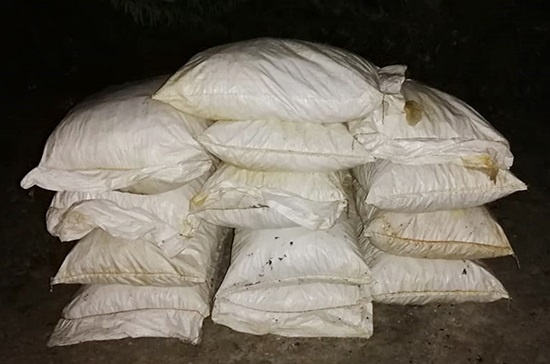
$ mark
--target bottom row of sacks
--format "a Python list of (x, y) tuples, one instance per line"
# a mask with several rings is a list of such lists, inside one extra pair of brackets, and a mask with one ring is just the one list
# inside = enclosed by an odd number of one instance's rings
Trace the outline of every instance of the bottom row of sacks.
[[(311, 230), (301, 227), (258, 230), (235, 228), (229, 268), (216, 292), (214, 280), (225, 243), (220, 242), (216, 251), (208, 260), (211, 266), (203, 282), (189, 282), (177, 287), (117, 284), (111, 279), (109, 284), (85, 284), (66, 307), (49, 341), (49, 346), (69, 345), (87, 341), (109, 340), (130, 337), (169, 337), (195, 344), (200, 342), (203, 319), (211, 315), (213, 321), (238, 331), (257, 335), (272, 334), (295, 337), (370, 337), (373, 333), (373, 303), (421, 305), (431, 303), (489, 302), (508, 297), (508, 293), (502, 285), (480, 262), (467, 260), (431, 259), (392, 255), (376, 248), (361, 230), (362, 225), (352, 197), (349, 206), (332, 228), (325, 230)], [(124, 264), (133, 265), (127, 271), (140, 271), (140, 260), (130, 259)], [(98, 274), (87, 274), (86, 282), (92, 283)], [(108, 234), (101, 232), (100, 236), (107, 238)], [(148, 267), (148, 272), (154, 272), (154, 267)]]

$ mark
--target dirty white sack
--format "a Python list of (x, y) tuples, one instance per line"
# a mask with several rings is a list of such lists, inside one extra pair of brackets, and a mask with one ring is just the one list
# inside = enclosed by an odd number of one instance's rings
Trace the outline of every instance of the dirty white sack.
[[(341, 337), (348, 336), (369, 337), (372, 333), (372, 307), (367, 285), (372, 281), (371, 275), (357, 244), (357, 216), (353, 210), (343, 214), (331, 229), (312, 231), (302, 227), (264, 230), (236, 229), (232, 250), (231, 264), (219, 290), (216, 294), (212, 317), (213, 321), (240, 331), (259, 335), (274, 334), (285, 336), (328, 336)], [(352, 202), (349, 211), (353, 208)]]
[(230, 229), (215, 226), (202, 221), (195, 233), (193, 238), (189, 239), (181, 251), (171, 257), (154, 244), (143, 240), (130, 240), (113, 237), (100, 229), (96, 229), (79, 241), (66, 257), (56, 275), (51, 279), (51, 284), (122, 284), (147, 286), (180, 286), (190, 282), (195, 283), (207, 282), (211, 276), (210, 271), (217, 262), (217, 258)]
[(245, 169), (269, 171), (322, 172), (328, 172), (348, 169), (368, 162), (373, 160), (361, 144), (355, 141), (344, 124), (322, 124), (256, 120), (254, 121), (230, 121), (216, 122), (203, 133), (198, 139), (209, 151), (220, 159), (228, 163)]
[(191, 201), (190, 216), (195, 218), (202, 219), (216, 225), (255, 229), (266, 229), (302, 226), (312, 230), (325, 229), (332, 227), (347, 205), (347, 197), (344, 191), (342, 174), (338, 172), (326, 173), (266, 172), (247, 170), (226, 164), (223, 164), (207, 181)]
[(461, 209), (483, 205), (519, 191), (527, 190), (527, 186), (512, 173), (508, 170), (486, 171), (453, 164), (440, 164), (414, 165), (396, 164), (386, 160), (379, 160), (353, 169), (353, 175), (364, 189), (368, 192), (366, 203), (376, 206), (380, 209), (398, 212), (427, 212), (441, 210)]
[(207, 119), (220, 120), (271, 120), (326, 123), (343, 122), (368, 115), (381, 102), (382, 94), (378, 88), (378, 67), (350, 52), (327, 45), (288, 39), (260, 38), (223, 45), (208, 49), (194, 56), (164, 84), (153, 97), (170, 104), (181, 110)]
[(56, 325), (48, 342), (48, 347), (72, 345), (90, 341), (98, 341), (145, 337), (175, 338), (187, 343), (198, 344), (201, 340), (201, 331), (203, 320), (210, 314), (210, 305), (211, 287), (207, 284), (188, 285), (180, 287), (160, 287), (119, 285), (115, 284), (105, 285), (83, 285), (64, 310), (61, 318)]
[(496, 277), (487, 270), (481, 263), (467, 260), (456, 260), (424, 259), (392, 255), (381, 251), (369, 242), (369, 238), (361, 235), (360, 239), (367, 263), (372, 272), (374, 282), (370, 288), (374, 302), (389, 304), (412, 305), (422, 305), (432, 303), (441, 303), (490, 302), (509, 297), (506, 290)]
[(461, 165), (482, 167), (488, 163), (507, 170), (513, 163), (513, 156), (508, 142), (500, 132), (469, 105), (453, 96), (412, 80), (406, 80), (401, 87), (400, 94), (384, 95), (384, 100), (376, 110), (364, 118), (349, 122), (350, 133), (376, 158), (389, 160), (395, 163), (419, 165), (420, 164), (432, 164), (455, 163)]
[(207, 178), (206, 174), (178, 188), (162, 193), (147, 195), (115, 191), (97, 192), (77, 192), (69, 191), (57, 192), (54, 196), (46, 215), (47, 229), (54, 236), (59, 237), (61, 241), (72, 241), (82, 238), (96, 228), (100, 228), (113, 236), (130, 240), (142, 239), (158, 246), (166, 252), (172, 251), (185, 244), (196, 228), (197, 223), (187, 218), (190, 200), (200, 189)]
[(484, 205), (466, 209), (446, 210), (422, 213), (403, 213), (381, 210), (364, 202), (368, 193), (354, 180), (355, 196), (359, 214), (364, 223), (363, 234), (368, 237), (371, 243), (379, 249), (390, 254), (420, 258), (441, 259), (478, 259), (491, 258), (515, 254), (502, 228)]
[(194, 139), (209, 126), (211, 122), (184, 113), (164, 103), (151, 99), (151, 94), (159, 88), (168, 76), (163, 76), (147, 80), (110, 88), (78, 104), (60, 123), (48, 139), (39, 165), (27, 174), (21, 182), (22, 188), (29, 188), (36, 185), (48, 190), (61, 191), (103, 191), (127, 188), (146, 180), (158, 181), (166, 184), (181, 185), (202, 175), (211, 168), (213, 157)]

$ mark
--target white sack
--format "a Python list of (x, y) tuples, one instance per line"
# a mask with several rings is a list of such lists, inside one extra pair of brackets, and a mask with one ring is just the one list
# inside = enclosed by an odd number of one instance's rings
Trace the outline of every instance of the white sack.
[(155, 245), (143, 240), (129, 240), (113, 237), (99, 229), (94, 230), (78, 242), (64, 260), (55, 277), (51, 279), (51, 284), (116, 284), (160, 286), (179, 286), (189, 283), (202, 283), (208, 281), (212, 275), (210, 271), (217, 262), (217, 258), (229, 230), (202, 222), (197, 229), (193, 238), (189, 239), (183, 250), (171, 258)]
[(370, 288), (372, 293), (373, 301), (386, 304), (419, 305), (434, 303), (490, 302), (509, 297), (508, 293), (499, 281), (486, 269), (478, 262), (463, 260), (422, 259), (409, 257), (391, 255), (378, 249), (368, 242), (368, 238), (363, 236), (361, 240), (364, 248), (365, 258), (372, 272), (374, 282)]
[(479, 162), (488, 159), (499, 168), (507, 169), (513, 164), (513, 157), (507, 140), (492, 125), (470, 106), (453, 96), (411, 80), (406, 80), (401, 88), (401, 94), (385, 95), (384, 102), (372, 113), (366, 117), (349, 123), (350, 132), (376, 158), (389, 160), (395, 163), (410, 164), (436, 164), (451, 163), (479, 166)]
[(127, 240), (136, 240), (141, 239), (152, 243), (167, 251), (177, 249), (189, 239), (189, 231), (196, 229), (196, 223), (189, 230), (190, 220), (184, 225), (189, 209), (189, 202), (205, 182), (207, 175), (203, 175), (180, 188), (157, 194), (143, 195), (115, 191), (97, 192), (75, 192), (69, 191), (59, 192), (55, 194), (47, 213), (47, 230), (54, 236), (59, 237), (61, 241), (70, 241), (80, 239), (96, 228), (100, 228), (114, 237), (123, 238)]
[(331, 228), (347, 205), (347, 197), (343, 188), (342, 174), (338, 172), (328, 173), (269, 172), (253, 171), (223, 164), (206, 182), (200, 191), (191, 201), (190, 215), (217, 225), (255, 229), (263, 229), (302, 226), (312, 230)]
[(181, 112), (161, 102), (151, 99), (150, 95), (160, 87), (166, 76), (121, 86), (109, 89), (86, 100), (75, 107), (56, 128), (48, 139), (39, 165), (26, 175), (21, 183), (23, 189), (37, 185), (45, 189), (59, 191), (102, 191), (126, 188), (147, 179), (164, 183), (181, 185), (202, 175), (211, 168), (213, 159), (195, 139), (201, 133), (212, 123), (207, 121)]
[(349, 214), (342, 215), (337, 223), (329, 230), (311, 231), (301, 227), (263, 230), (236, 229), (230, 267), (216, 295), (212, 317), (213, 321), (230, 327), (236, 330), (260, 335), (269, 333), (287, 336), (350, 336), (369, 337), (372, 333), (372, 308), (367, 286), (372, 279), (357, 243), (357, 217), (351, 204)]
[(348, 169), (368, 162), (373, 160), (360, 143), (356, 142), (343, 124), (326, 124), (300, 123), (276, 121), (227, 121), (214, 123), (198, 139), (211, 153), (226, 162), (246, 169), (268, 171), (327, 172)]
[(166, 84), (152, 97), (168, 103), (181, 110), (207, 119), (222, 120), (276, 120), (330, 123), (341, 122), (366, 116), (381, 102), (382, 94), (378, 89), (378, 67), (350, 52), (327, 45), (295, 40), (262, 38), (218, 46), (197, 54), (169, 79)]
[[(316, 283), (262, 290), (248, 293), (243, 292), (242, 297), (218, 297), (215, 301), (212, 313), (212, 318), (215, 323), (229, 327), (236, 331), (257, 335), (272, 334), (289, 337), (356, 337), (369, 338), (373, 332), (373, 304), (362, 295), (362, 289), (357, 286)], [(346, 297), (351, 304), (347, 305), (338, 299), (330, 300), (339, 297)], [(277, 300), (270, 305), (266, 305), (269, 299)], [(304, 301), (310, 303), (312, 307), (304, 306)], [(304, 310), (298, 307), (306, 307)]]
[(185, 342), (196, 344), (200, 343), (203, 319), (210, 314), (210, 288), (205, 284), (180, 287), (140, 287), (124, 285), (93, 285), (83, 286), (68, 305), (63, 309), (62, 317), (58, 322), (48, 342), (48, 347), (71, 345), (89, 341), (113, 340), (127, 338), (150, 337), (175, 338)]
[(485, 171), (452, 164), (415, 165), (394, 164), (388, 161), (380, 160), (353, 169), (353, 174), (362, 187), (368, 192), (366, 203), (373, 205), (381, 209), (399, 212), (428, 212), (432, 211), (458, 209), (480, 206), (504, 197), (518, 191), (526, 190), (527, 186), (508, 170), (498, 170), (497, 175), (488, 175)]
[(409, 256), (419, 258), (442, 259), (478, 259), (499, 257), (515, 254), (503, 230), (485, 206), (476, 207), (465, 209), (439, 211), (423, 213), (400, 213), (382, 210), (364, 203), (367, 194), (355, 180), (356, 202), (360, 216), (364, 222), (363, 234), (369, 238), (370, 242), (379, 249), (393, 255)]

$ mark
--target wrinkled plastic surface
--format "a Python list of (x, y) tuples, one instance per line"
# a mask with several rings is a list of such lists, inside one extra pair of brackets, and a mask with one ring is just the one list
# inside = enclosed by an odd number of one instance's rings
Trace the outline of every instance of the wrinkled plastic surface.
[(157, 246), (144, 240), (130, 240), (113, 237), (101, 230), (96, 229), (79, 241), (64, 260), (55, 277), (51, 279), (51, 284), (117, 284), (163, 286), (179, 286), (190, 282), (195, 283), (202, 283), (210, 279), (212, 266), (217, 262), (217, 257), (229, 229), (216, 226), (202, 222), (195, 232), (193, 238), (189, 239), (183, 249), (171, 258)]
[(243, 289), (250, 290), (255, 287), (276, 285), (282, 283), (326, 282), (356, 284), (360, 284), (370, 281), (370, 276), (368, 268), (364, 262), (357, 244), (356, 231), (356, 218), (350, 219), (345, 213), (331, 229), (312, 231), (301, 227), (278, 229), (255, 230), (251, 229), (236, 229), (232, 252), (231, 265), (217, 294), (223, 295), (227, 292)]
[(373, 205), (381, 209), (399, 212), (428, 212), (432, 211), (458, 209), (480, 206), (507, 196), (518, 191), (526, 190), (527, 186), (508, 170), (499, 170), (493, 182), (487, 174), (482, 171), (452, 164), (414, 165), (395, 164), (384, 160), (379, 160), (353, 169), (353, 174), (357, 180), (368, 193), (366, 203)]
[(228, 121), (226, 122), (217, 122), (206, 130), (198, 139), (211, 153), (226, 162), (246, 169), (268, 171), (327, 172), (348, 169), (368, 162), (373, 160), (361, 144), (356, 142), (343, 124), (322, 124), (273, 121)]
[(374, 282), (370, 287), (374, 302), (389, 304), (414, 305), (422, 305), (432, 303), (455, 303), (476, 302), (481, 303), (490, 302), (509, 297), (508, 293), (498, 279), (479, 263), (467, 260), (455, 260), (423, 259), (392, 255), (384, 252), (370, 244), (367, 237), (363, 236), (360, 238), (365, 254), (365, 258), (372, 272)]
[(124, 285), (91, 285), (83, 286), (68, 305), (63, 309), (62, 317), (58, 322), (48, 342), (48, 346), (62, 346), (78, 344), (83, 342), (121, 339), (126, 338), (152, 337), (174, 338), (197, 345), (200, 341), (201, 329), (204, 318), (209, 315), (210, 288), (206, 284), (181, 287), (140, 287)]
[(505, 256), (515, 254), (503, 230), (485, 206), (476, 207), (465, 209), (449, 210), (421, 213), (399, 213), (377, 209), (371, 205), (365, 204), (366, 193), (355, 180), (356, 202), (360, 216), (364, 222), (363, 234), (368, 237), (371, 243), (379, 249), (391, 254), (421, 258), (440, 259), (467, 259), (472, 260)]
[(273, 120), (329, 123), (346, 121), (368, 115), (381, 101), (383, 95), (378, 89), (378, 67), (350, 52), (327, 45), (295, 40), (260, 38), (220, 46), (206, 50), (196, 55), (171, 77), (168, 82), (152, 97), (168, 103), (181, 110), (207, 119), (220, 120)]
[(76, 106), (55, 129), (48, 139), (39, 165), (25, 176), (21, 183), (23, 188), (29, 188), (36, 185), (48, 190), (61, 191), (104, 191), (126, 188), (147, 179), (152, 179), (167, 183), (184, 183), (200, 176), (210, 169), (213, 159), (195, 139), (201, 133), (209, 126), (211, 122), (183, 113), (168, 105), (150, 98), (151, 94), (159, 88), (167, 77), (163, 76), (157, 78), (112, 88), (93, 96)]
[(489, 157), (500, 169), (508, 169), (513, 163), (513, 157), (507, 140), (485, 119), (466, 103), (450, 95), (412, 80), (408, 80), (403, 83), (400, 94), (385, 95), (383, 103), (372, 113), (365, 118), (349, 122), (350, 133), (375, 157), (381, 159), (387, 159), (395, 163), (409, 164), (452, 163), (463, 164), (465, 159)]
[(113, 236), (131, 240), (142, 239), (157, 245), (165, 251), (169, 251), (187, 243), (183, 223), (187, 217), (190, 199), (196, 194), (207, 179), (207, 175), (203, 175), (180, 188), (157, 194), (143, 195), (115, 191), (99, 192), (59, 192), (55, 194), (47, 213), (47, 228), (51, 235), (59, 237), (61, 241), (70, 241), (80, 239), (96, 228), (100, 228)]
[[(212, 313), (212, 320), (217, 323), (231, 328), (237, 331), (257, 335), (273, 334), (290, 337), (356, 337), (369, 338), (373, 332), (373, 308), (372, 303), (361, 298), (361, 288), (357, 286), (342, 286), (318, 283), (302, 285), (295, 287), (281, 287), (285, 290), (277, 289), (266, 289), (250, 293), (240, 300), (236, 297), (220, 297), (216, 299)], [(272, 305), (274, 310), (253, 306), (254, 297), (259, 297), (265, 294), (270, 298), (275, 298), (280, 305)], [(355, 302), (348, 305), (342, 305), (338, 302), (330, 302), (330, 298), (358, 298)], [(299, 311), (294, 304), (304, 307), (302, 298), (316, 304)], [(294, 295), (283, 302), (281, 302), (284, 293)], [(325, 304), (326, 308), (312, 308), (320, 304)], [(238, 301), (244, 301), (245, 307)]]
[(347, 199), (343, 187), (342, 174), (338, 172), (326, 174), (316, 173), (266, 172), (247, 170), (224, 164), (208, 179), (200, 191), (192, 200), (189, 214), (217, 225), (255, 229), (264, 229), (302, 226), (312, 230), (331, 228), (347, 205)]
[(372, 333), (372, 313), (368, 285), (372, 280), (370, 272), (362, 257), (357, 241), (357, 217), (352, 201), (349, 210), (331, 229), (311, 231), (301, 227), (294, 228), (261, 230), (236, 229), (229, 269), (216, 295), (212, 317), (215, 322), (228, 326), (236, 330), (260, 335), (269, 333), (287, 336), (352, 336), (369, 337)]

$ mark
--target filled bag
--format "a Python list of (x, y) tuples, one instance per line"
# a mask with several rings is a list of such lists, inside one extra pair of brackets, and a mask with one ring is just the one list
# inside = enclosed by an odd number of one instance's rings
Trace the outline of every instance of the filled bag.
[(148, 180), (173, 187), (180, 186), (202, 175), (212, 167), (214, 158), (196, 141), (196, 137), (204, 131), (212, 122), (186, 114), (164, 103), (151, 99), (151, 94), (161, 86), (167, 77), (163, 76), (152, 79), (110, 88), (82, 102), (69, 112), (48, 138), (39, 165), (27, 174), (20, 183), (24, 189), (36, 185), (48, 190), (61, 191), (104, 191), (128, 188)]
[(360, 143), (356, 142), (343, 124), (321, 124), (258, 120), (254, 121), (232, 121), (216, 122), (203, 133), (198, 139), (210, 152), (225, 162), (246, 169), (268, 171), (319, 172), (324, 173), (347, 169), (364, 164), (373, 160)]
[(343, 337), (347, 336), (368, 337), (372, 336), (372, 308), (368, 285), (372, 280), (370, 272), (361, 255), (357, 241), (357, 215), (352, 210), (353, 202), (347, 213), (342, 215), (332, 229), (312, 231), (302, 227), (264, 230), (236, 229), (231, 256), (231, 263), (220, 288), (216, 293), (212, 316), (214, 322), (225, 325), (235, 330), (258, 335), (271, 334), (286, 336), (324, 336)]
[(206, 119), (221, 120), (272, 120), (327, 123), (341, 122), (366, 116), (381, 102), (382, 94), (378, 88), (378, 67), (350, 52), (328, 45), (288, 39), (259, 38), (218, 46), (201, 52), (193, 57), (167, 81), (153, 97), (186, 112)]
[(197, 229), (193, 238), (189, 239), (183, 249), (172, 257), (161, 250), (158, 246), (143, 240), (130, 240), (113, 237), (100, 229), (96, 229), (79, 241), (68, 254), (55, 276), (51, 279), (51, 284), (123, 284), (139, 286), (180, 286), (189, 283), (205, 283), (211, 278), (210, 270), (217, 262), (217, 258), (230, 230), (203, 222)]
[(392, 255), (378, 249), (370, 243), (368, 237), (362, 236), (360, 240), (363, 247), (366, 261), (372, 272), (374, 282), (370, 287), (374, 302), (389, 304), (412, 305), (422, 305), (432, 303), (445, 303), (449, 304), (471, 302), (486, 303), (509, 297), (506, 290), (496, 277), (491, 274), (481, 263), (467, 260), (456, 260), (424, 259)]
[(206, 182), (202, 188), (190, 202), (190, 216), (213, 224), (236, 228), (267, 229), (302, 226), (312, 230), (331, 228), (347, 205), (347, 197), (344, 191), (342, 174), (338, 172), (326, 173), (272, 172), (250, 171), (226, 164), (223, 164)]
[(368, 194), (365, 202), (380, 209), (398, 212), (427, 212), (441, 210), (461, 209), (483, 205), (519, 191), (527, 190), (527, 186), (511, 172), (507, 170), (498, 170), (496, 174), (488, 174), (487, 171), (451, 164), (410, 165), (396, 164), (386, 160), (378, 161), (357, 167), (353, 169), (353, 175)]
[(197, 223), (188, 218), (189, 203), (201, 188), (207, 178), (206, 174), (179, 188), (162, 193), (147, 195), (115, 191), (95, 192), (81, 192), (65, 191), (56, 193), (51, 203), (46, 216), (47, 228), (51, 235), (59, 237), (61, 241), (72, 241), (82, 238), (96, 228), (102, 229), (112, 236), (132, 240), (142, 239), (158, 246), (165, 251), (172, 251), (180, 246), (185, 245), (191, 234), (196, 228)]
[(364, 223), (363, 234), (369, 238), (370, 243), (379, 249), (390, 254), (420, 258), (439, 259), (462, 259), (471, 260), (506, 256), (515, 254), (503, 230), (485, 206), (475, 207), (466, 209), (446, 210), (422, 213), (403, 213), (381, 210), (371, 205), (364, 203), (367, 194), (355, 180), (354, 186), (356, 193), (356, 202), (360, 216)]
[(81, 287), (68, 305), (64, 308), (61, 318), (56, 325), (48, 342), (48, 347), (72, 345), (90, 341), (101, 341), (128, 338), (151, 337), (174, 338), (186, 343), (197, 344), (201, 341), (201, 333), (203, 321), (210, 313), (210, 298), (212, 289), (208, 284), (188, 285), (180, 287), (161, 287), (118, 285), (88, 285)]
[(438, 164), (453, 163), (466, 166), (487, 167), (487, 163), (492, 164), (501, 169), (508, 169), (513, 163), (513, 158), (508, 141), (485, 119), (471, 107), (459, 99), (448, 94), (412, 80), (406, 80), (401, 87), (400, 94), (384, 95), (384, 102), (373, 112), (364, 118), (349, 122), (350, 133), (377, 159), (386, 159), (395, 163), (416, 165), (423, 164)]

